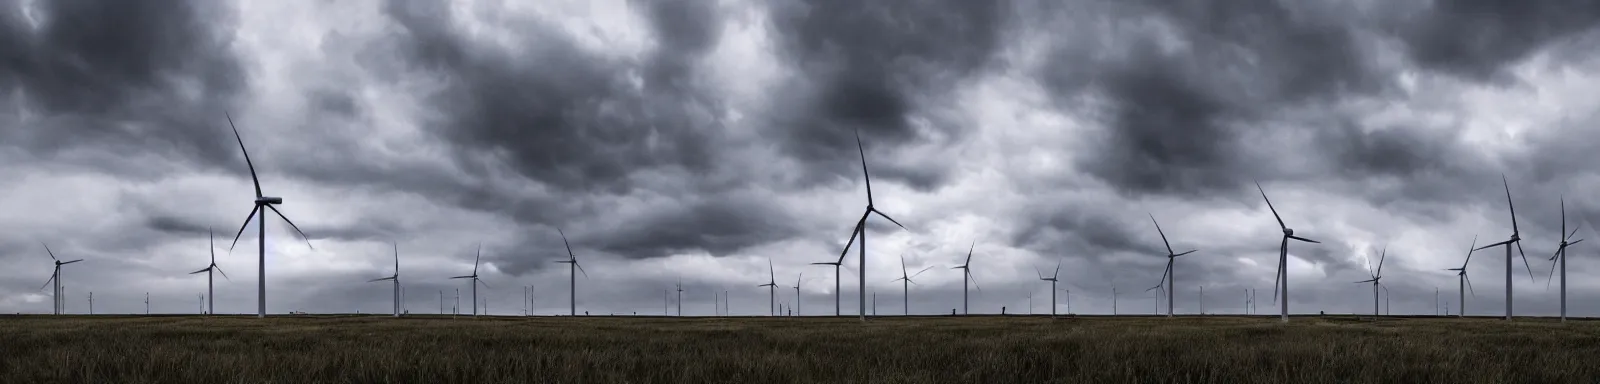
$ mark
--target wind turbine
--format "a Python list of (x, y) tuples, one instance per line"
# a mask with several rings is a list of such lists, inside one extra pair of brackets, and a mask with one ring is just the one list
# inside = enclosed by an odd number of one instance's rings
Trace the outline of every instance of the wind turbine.
[(82, 261), (84, 259), (78, 259), (64, 262), (54, 256), (52, 251), (48, 248), (48, 245), (41, 242), (47, 251), (47, 254), (54, 260), (54, 270), (51, 277), (39, 288), (41, 289), (54, 283), (54, 288), (52, 296), (54, 303), (53, 313), (58, 316), (64, 312), (64, 291), (61, 285), (62, 280), (60, 276), (61, 270), (61, 266)]
[(1458, 317), (1464, 317), (1465, 301), (1467, 293), (1471, 293), (1475, 298), (1475, 292), (1472, 292), (1472, 288), (1470, 283), (1470, 279), (1467, 274), (1466, 268), (1475, 249), (1475, 244), (1477, 237), (1475, 236), (1466, 258), (1463, 262), (1462, 266), (1458, 268), (1450, 268), (1445, 270), (1453, 271), (1457, 271), (1458, 279), (1458, 291), (1460, 303)]
[(963, 270), (963, 315), (969, 314), (968, 307), (968, 297), (967, 282), (970, 280), (975, 287), (977, 284), (975, 278), (971, 275), (970, 265), (973, 249), (975, 246), (975, 240), (969, 247), (969, 252), (963, 265), (952, 267), (952, 269), (959, 269)]
[(1529, 272), (1530, 281), (1534, 281), (1534, 277), (1531, 268), (1528, 264), (1525, 253), (1520, 245), (1520, 237), (1518, 228), (1515, 217), (1514, 207), (1509, 190), (1509, 185), (1503, 174), (1502, 179), (1505, 189), (1507, 197), (1509, 211), (1511, 216), (1513, 227), (1513, 232), (1508, 240), (1488, 245), (1474, 249), (1473, 251), (1505, 245), (1506, 255), (1506, 307), (1505, 320), (1509, 321), (1512, 320), (1513, 314), (1512, 273), (1513, 275), (1512, 252), (1511, 254), (1512, 245), (1516, 246), (1518, 253), (1522, 255), (1525, 265)]
[(846, 252), (857, 237), (861, 238), (858, 246), (859, 256), (858, 265), (862, 266), (859, 275), (859, 283), (861, 288), (859, 293), (860, 321), (866, 321), (867, 311), (866, 266), (865, 258), (866, 254), (866, 234), (865, 220), (874, 213), (894, 223), (902, 229), (906, 229), (903, 225), (875, 208), (871, 194), (870, 180), (864, 155), (864, 149), (857, 130), (856, 137), (858, 152), (861, 156), (863, 173), (867, 192), (868, 203), (861, 218), (857, 222), (855, 231), (845, 246)]
[[(479, 302), (477, 296), (477, 286), (481, 284), (488, 289), (488, 285), (480, 280), (478, 273), (478, 265), (481, 258), (481, 243), (477, 250), (477, 255), (475, 258), (473, 271), (471, 275), (467, 275), (452, 277), (449, 279), (470, 279), (471, 286), (472, 302), (474, 305), (472, 315), (477, 316), (478, 314), (478, 308)], [(458, 292), (458, 303), (459, 301), (459, 290)]]
[(1567, 306), (1566, 303), (1567, 292), (1566, 263), (1566, 249), (1570, 246), (1581, 242), (1582, 239), (1568, 242), (1577, 232), (1576, 227), (1569, 234), (1566, 230), (1566, 225), (1564, 205), (1564, 197), (1561, 197), (1561, 204), (1562, 232), (1563, 236), (1560, 242), (1558, 249), (1550, 260), (1557, 262), (1552, 264), (1551, 277), (1547, 277), (1547, 290), (1558, 264), (1561, 272), (1560, 299), (1560, 314), (1562, 323), (1566, 321)]
[(206, 272), (208, 276), (208, 290), (205, 297), (210, 298), (207, 304), (206, 312), (214, 314), (214, 274), (211, 272), (222, 273), (225, 279), (232, 280), (215, 264), (215, 257), (214, 234), (210, 228), (208, 228), (208, 233), (210, 237), (211, 244), (210, 249), (211, 259), (210, 263), (206, 268), (189, 273), (192, 274), (197, 274), (202, 272)]
[(913, 278), (933, 267), (931, 266), (927, 267), (915, 274), (908, 274), (906, 267), (904, 256), (901, 254), (902, 268), (902, 277), (892, 281), (903, 281), (903, 297), (904, 315), (909, 315), (909, 285), (914, 284)]
[[(811, 263), (811, 265), (830, 265), (835, 267), (835, 302), (836, 316), (843, 315), (840, 309), (841, 297), (841, 276), (840, 272), (843, 260), (848, 253), (850, 244), (847, 243), (846, 247), (841, 253), (838, 259), (834, 262), (825, 262)], [(853, 229), (853, 233), (860, 230), (860, 223), (858, 222), (857, 226)]]
[[(397, 241), (394, 245), (394, 251), (395, 271), (392, 276), (369, 280), (368, 282), (375, 282), (389, 280), (393, 283), (393, 317), (399, 317), (401, 313), (400, 306), (400, 284), (398, 278), (398, 248)], [(476, 270), (473, 275), (476, 276)]]
[(794, 309), (795, 309), (794, 314), (796, 316), (802, 316), (801, 310), (802, 308), (801, 301), (801, 279), (803, 276), (803, 272), (797, 276), (797, 281), (795, 286), (793, 287), (796, 291), (796, 299)]
[(1375, 270), (1371, 268), (1370, 259), (1368, 260), (1369, 266), (1369, 271), (1375, 271), (1373, 272), (1369, 272), (1370, 279), (1356, 282), (1356, 284), (1367, 283), (1372, 283), (1374, 296), (1374, 320), (1382, 314), (1379, 311), (1379, 288), (1381, 284), (1381, 268), (1386, 257), (1386, 245), (1380, 257), (1380, 262)]
[(1118, 302), (1117, 300), (1119, 295), (1116, 284), (1115, 285), (1114, 275), (1108, 276), (1113, 298), (1113, 316), (1117, 315), (1118, 311), (1117, 306)]
[(556, 261), (556, 263), (565, 263), (569, 264), (570, 306), (570, 316), (576, 316), (576, 280), (577, 274), (581, 272), (587, 279), (587, 275), (576, 258), (563, 231), (557, 228), (569, 255), (569, 259)]
[(150, 307), (149, 294), (147, 291), (146, 296), (144, 302), (146, 306), (146, 315), (150, 315)]
[(775, 271), (772, 265), (771, 259), (769, 257), (769, 283), (760, 285), (758, 287), (769, 287), (769, 316), (777, 316), (775, 293), (777, 285), (775, 282)]
[(1288, 241), (1292, 239), (1312, 243), (1321, 243), (1317, 241), (1295, 235), (1293, 229), (1286, 226), (1258, 182), (1256, 182), (1258, 189), (1280, 225), (1283, 235), (1280, 246), (1280, 253), (1275, 278), (1274, 301), (1278, 301), (1278, 295), (1282, 295), (1280, 321), (1288, 323), (1288, 303), (1289, 299), (1287, 277), (1287, 253)]
[(681, 283), (681, 279), (676, 285), (677, 297), (677, 314), (680, 318), (682, 315), (682, 293), (683, 291)]
[(1052, 275), (1046, 278), (1036, 267), (1036, 273), (1038, 274), (1041, 281), (1046, 281), (1050, 282), (1051, 288), (1051, 317), (1056, 318), (1056, 298), (1057, 286), (1060, 266), (1060, 262), (1058, 259), (1058, 263)]
[(1198, 250), (1191, 250), (1181, 253), (1174, 253), (1174, 252), (1153, 214), (1149, 214), (1158, 231), (1168, 252), (1167, 257), (1167, 261), (1162, 281), (1147, 291), (1163, 287), (1163, 285), (1167, 288), (1166, 293), (1168, 308), (1167, 317), (1173, 317), (1173, 289), (1174, 285), (1173, 267), (1175, 258), (1192, 253)]
[(225, 114), (236, 137), (251, 173), (252, 180), (254, 184), (256, 197), (254, 201), (254, 207), (239, 230), (233, 243), (230, 247), (230, 252), (236, 246), (240, 236), (249, 224), (252, 218), (256, 218), (258, 227), (258, 318), (264, 318), (266, 314), (265, 273), (265, 226), (266, 214), (265, 210), (270, 209), (287, 223), (307, 242), (308, 248), (315, 249), (311, 245), (307, 236), (289, 219), (274, 207), (283, 203), (283, 198), (264, 196), (256, 173), (236, 127), (231, 119), (231, 115)]

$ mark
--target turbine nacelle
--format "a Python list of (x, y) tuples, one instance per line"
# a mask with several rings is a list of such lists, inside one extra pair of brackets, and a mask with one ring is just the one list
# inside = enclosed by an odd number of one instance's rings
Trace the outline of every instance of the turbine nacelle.
[(1282, 232), (1283, 232), (1285, 236), (1293, 236), (1295, 231), (1291, 228), (1283, 228)]
[(281, 205), (283, 202), (283, 198), (279, 197), (259, 197), (254, 201), (259, 205)]

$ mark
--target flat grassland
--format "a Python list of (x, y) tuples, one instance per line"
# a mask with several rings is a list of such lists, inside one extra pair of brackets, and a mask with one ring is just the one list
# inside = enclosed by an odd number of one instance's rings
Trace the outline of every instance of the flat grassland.
[(1351, 317), (1297, 317), (1287, 326), (1269, 317), (1085, 317), (1056, 319), (1017, 316), (876, 318), (864, 324), (853, 318), (463, 317), (414, 316), (400, 319), (364, 316), (229, 317), (0, 316), (0, 383), (646, 383), (667, 382), (690, 383), (1156, 383), (1591, 383), (1600, 381), (1600, 321), (1580, 320), (1561, 324), (1549, 319), (1521, 319), (1512, 323), (1484, 318), (1385, 318), (1375, 322)]

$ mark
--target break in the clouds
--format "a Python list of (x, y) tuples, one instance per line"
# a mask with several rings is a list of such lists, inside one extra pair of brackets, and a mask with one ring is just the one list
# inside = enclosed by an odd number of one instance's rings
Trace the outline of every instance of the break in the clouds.
[[(1062, 264), (1060, 311), (1095, 313), (1118, 312), (1150, 313), (1165, 251), (1150, 216), (1157, 218), (1176, 249), (1200, 249), (1175, 264), (1178, 312), (1198, 312), (1203, 286), (1207, 312), (1238, 312), (1252, 288), (1268, 313), (1279, 230), (1254, 186), (1259, 181), (1291, 228), (1324, 244), (1292, 244), (1288, 267), (1294, 312), (1355, 312), (1369, 309), (1368, 261), (1387, 248), (1385, 276), (1392, 313), (1432, 313), (1435, 287), (1450, 300), (1469, 244), (1502, 241), (1511, 231), (1500, 175), (1509, 179), (1532, 272), (1518, 256), (1513, 269), (1519, 313), (1554, 314), (1557, 293), (1546, 286), (1565, 201), (1568, 231), (1595, 238), (1600, 202), (1587, 192), (1599, 186), (1594, 86), (1600, 85), (1600, 6), (1580, 1), (933, 1), (350, 1), (302, 3), (181, 1), (17, 1), (0, 5), (0, 256), (0, 312), (48, 313), (46, 242), (60, 257), (88, 259), (63, 269), (69, 312), (85, 312), (87, 292), (97, 292), (96, 312), (141, 312), (146, 291), (154, 312), (197, 312), (210, 233), (217, 239), (219, 312), (248, 313), (256, 307), (255, 227), (244, 223), (254, 189), (225, 116), (236, 122), (267, 195), (285, 197), (281, 209), (310, 237), (311, 249), (277, 218), (267, 223), (268, 311), (387, 312), (390, 288), (367, 280), (388, 275), (397, 245), (408, 310), (425, 313), (472, 305), (464, 276), (482, 249), (480, 300), (495, 314), (521, 313), (524, 286), (538, 314), (566, 313), (569, 295), (563, 231), (588, 275), (577, 278), (579, 312), (660, 314), (681, 280), (687, 314), (712, 314), (712, 295), (727, 292), (735, 314), (766, 314), (768, 259), (775, 265), (780, 297), (808, 314), (833, 313), (834, 271), (808, 263), (835, 261), (867, 197), (854, 138), (862, 138), (876, 205), (909, 229), (871, 219), (868, 264), (844, 258), (844, 313), (855, 313), (856, 274), (864, 269), (879, 314), (901, 314), (900, 256), (916, 276), (909, 302), (913, 313), (947, 313), (961, 304), (960, 262), (974, 242), (972, 312), (1048, 311), (1048, 286), (1036, 274)], [(1473, 255), (1471, 314), (1500, 314), (1506, 274), (1503, 250)], [(1568, 272), (1573, 315), (1598, 315), (1595, 253), (1587, 242), (1572, 249)]]

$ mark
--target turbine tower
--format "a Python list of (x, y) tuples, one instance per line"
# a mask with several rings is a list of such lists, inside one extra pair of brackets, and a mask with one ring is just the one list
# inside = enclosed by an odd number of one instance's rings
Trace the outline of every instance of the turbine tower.
[(682, 317), (682, 293), (683, 291), (681, 283), (681, 279), (676, 285), (677, 297), (677, 316)]
[(53, 314), (60, 315), (64, 312), (65, 303), (64, 298), (64, 290), (61, 284), (62, 280), (60, 276), (61, 272), (61, 266), (82, 261), (84, 259), (78, 259), (64, 262), (54, 256), (52, 251), (48, 248), (48, 245), (41, 242), (47, 251), (47, 254), (54, 260), (54, 270), (51, 277), (39, 288), (41, 289), (54, 283), (54, 287), (52, 296), (54, 304)]
[(773, 269), (772, 261), (769, 256), (769, 282), (758, 286), (759, 287), (769, 287), (769, 316), (777, 316), (777, 305), (775, 297), (775, 290), (777, 286), (775, 282), (775, 269)]
[(1477, 237), (1475, 236), (1466, 258), (1460, 268), (1448, 268), (1447, 271), (1456, 271), (1458, 278), (1459, 309), (1458, 313), (1458, 317), (1464, 317), (1465, 301), (1467, 294), (1471, 293), (1475, 298), (1475, 292), (1472, 292), (1472, 288), (1470, 283), (1470, 279), (1467, 274), (1466, 268), (1474, 251), (1476, 248), (1475, 244)]
[(866, 261), (866, 230), (865, 221), (871, 214), (876, 214), (894, 223), (902, 229), (906, 229), (903, 225), (875, 208), (873, 201), (870, 184), (870, 177), (867, 171), (867, 166), (864, 155), (864, 148), (860, 139), (858, 130), (856, 136), (858, 151), (862, 160), (862, 166), (868, 201), (863, 214), (857, 223), (855, 229), (845, 247), (846, 252), (857, 237), (860, 238), (858, 263), (861, 267), (859, 278), (860, 289), (859, 296), (860, 321), (865, 321), (867, 314)]
[(977, 285), (975, 278), (971, 275), (970, 265), (973, 249), (975, 246), (975, 240), (969, 247), (969, 252), (963, 265), (952, 267), (952, 269), (959, 269), (963, 270), (963, 315), (969, 314), (968, 307), (968, 297), (967, 282), (970, 280), (973, 286)]
[(1555, 270), (1559, 265), (1561, 282), (1559, 289), (1560, 303), (1560, 315), (1562, 323), (1566, 321), (1567, 305), (1566, 250), (1569, 246), (1582, 242), (1582, 239), (1569, 242), (1576, 233), (1578, 229), (1574, 228), (1569, 234), (1566, 230), (1566, 225), (1564, 203), (1564, 197), (1561, 197), (1561, 206), (1562, 232), (1563, 236), (1555, 253), (1549, 260), (1553, 261), (1551, 272), (1551, 276), (1547, 278), (1547, 290), (1553, 278)]
[(207, 228), (211, 242), (210, 250), (211, 258), (210, 264), (206, 268), (189, 273), (192, 274), (197, 274), (202, 272), (206, 272), (208, 276), (208, 290), (205, 296), (207, 299), (205, 311), (214, 314), (214, 274), (211, 272), (221, 273), (227, 280), (232, 281), (215, 263), (215, 258), (214, 233), (211, 232), (211, 228)]
[[(811, 263), (811, 265), (830, 265), (835, 267), (835, 316), (842, 316), (841, 307), (841, 276), (840, 272), (844, 258), (848, 254), (849, 244), (847, 244), (845, 248), (841, 253), (835, 262), (825, 262)], [(860, 223), (858, 222), (857, 226), (853, 229), (853, 233), (860, 230)]]
[(1174, 262), (1177, 257), (1189, 254), (1198, 250), (1191, 250), (1181, 253), (1175, 253), (1170, 245), (1161, 228), (1152, 213), (1150, 216), (1163, 241), (1164, 245), (1168, 251), (1167, 257), (1167, 261), (1162, 281), (1147, 291), (1166, 286), (1167, 308), (1167, 317), (1173, 317), (1173, 287), (1175, 286), (1173, 272), (1173, 268)]
[(254, 207), (239, 230), (232, 245), (230, 245), (230, 252), (237, 244), (240, 237), (253, 218), (257, 219), (258, 233), (258, 318), (264, 318), (267, 312), (266, 307), (265, 280), (265, 230), (266, 210), (270, 210), (281, 218), (293, 228), (306, 241), (308, 248), (313, 249), (308, 237), (289, 219), (274, 207), (283, 203), (283, 197), (269, 197), (264, 195), (257, 175), (236, 127), (231, 119), (231, 115), (225, 114), (234, 133), (249, 168), (254, 186), (256, 197), (254, 201)]
[(904, 315), (909, 315), (909, 284), (916, 284), (912, 279), (915, 277), (932, 268), (932, 266), (927, 267), (915, 274), (908, 274), (904, 257), (905, 256), (901, 255), (902, 267), (902, 277), (892, 281), (903, 281), (903, 297)]
[(1381, 284), (1381, 270), (1383, 263), (1386, 258), (1386, 245), (1380, 257), (1380, 262), (1375, 270), (1371, 267), (1370, 260), (1368, 260), (1369, 266), (1369, 273), (1370, 279), (1356, 282), (1356, 284), (1367, 283), (1372, 282), (1374, 298), (1374, 320), (1382, 314), (1379, 311), (1379, 288)]
[(1278, 301), (1278, 296), (1282, 295), (1280, 320), (1285, 323), (1289, 321), (1288, 314), (1288, 304), (1289, 298), (1287, 276), (1287, 248), (1289, 239), (1312, 243), (1321, 243), (1317, 241), (1295, 235), (1293, 229), (1286, 226), (1258, 182), (1257, 183), (1258, 190), (1261, 194), (1280, 225), (1283, 235), (1280, 245), (1280, 252), (1275, 279), (1274, 301)]
[(797, 281), (795, 286), (793, 287), (796, 291), (796, 299), (794, 307), (794, 316), (802, 316), (801, 293), (801, 278), (803, 278), (803, 272), (797, 275)]
[(1530, 282), (1534, 281), (1534, 275), (1527, 261), (1525, 253), (1520, 245), (1520, 233), (1517, 225), (1514, 208), (1509, 190), (1509, 185), (1503, 174), (1502, 179), (1507, 196), (1508, 206), (1513, 226), (1513, 232), (1508, 240), (1488, 245), (1474, 249), (1474, 251), (1505, 245), (1506, 259), (1506, 305), (1505, 320), (1510, 321), (1513, 317), (1513, 300), (1512, 285), (1513, 263), (1512, 247), (1514, 244), (1518, 252), (1522, 257), (1530, 277)]
[[(477, 249), (477, 255), (475, 258), (473, 271), (471, 275), (467, 275), (452, 277), (449, 279), (470, 279), (472, 300), (474, 305), (472, 315), (477, 316), (479, 302), (477, 296), (477, 287), (480, 283), (486, 288), (490, 287), (481, 281), (478, 274), (478, 269), (479, 261), (481, 258), (481, 243)], [(458, 292), (458, 303), (459, 301), (459, 290)]]
[(565, 263), (569, 264), (569, 288), (570, 316), (576, 316), (576, 280), (577, 274), (581, 272), (587, 279), (587, 275), (576, 258), (563, 231), (557, 228), (569, 255), (568, 260), (559, 260), (555, 263)]
[(399, 269), (398, 264), (398, 250), (397, 241), (394, 244), (394, 259), (395, 265), (394, 274), (388, 277), (379, 278), (370, 280), (367, 282), (375, 282), (387, 280), (392, 281), (393, 289), (393, 316), (398, 318), (401, 314), (400, 303), (401, 303), (400, 294), (400, 283), (398, 279), (398, 273)]

